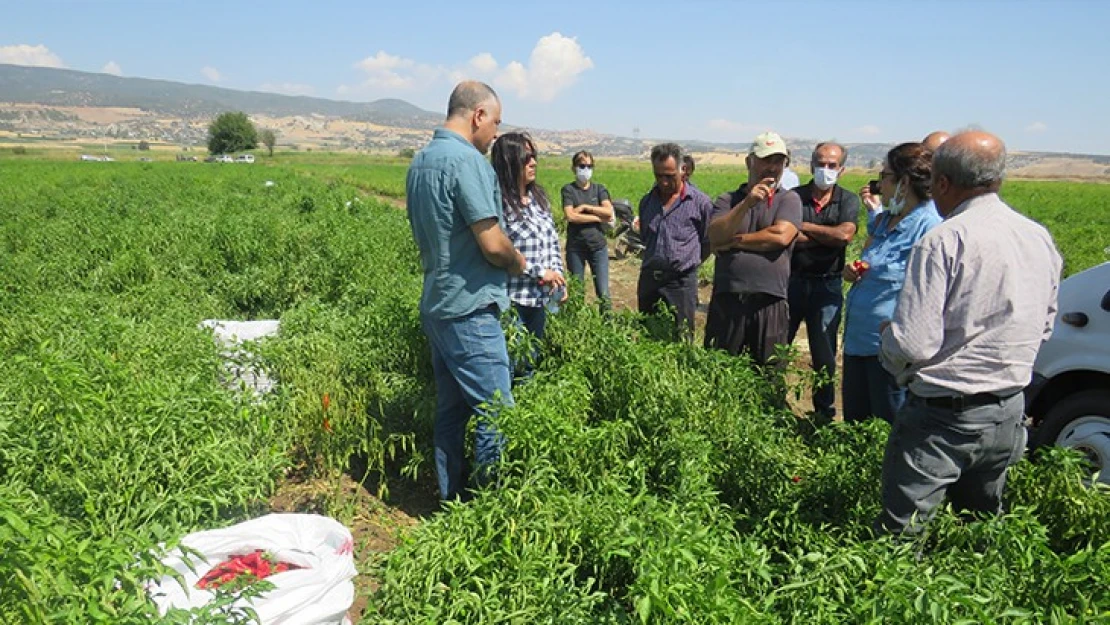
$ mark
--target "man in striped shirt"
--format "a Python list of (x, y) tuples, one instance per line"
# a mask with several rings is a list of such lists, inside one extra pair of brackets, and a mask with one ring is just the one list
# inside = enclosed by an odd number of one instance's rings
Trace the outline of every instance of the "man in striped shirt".
[(883, 461), (882, 510), (875, 529), (896, 533), (918, 533), (947, 494), (955, 508), (962, 512), (998, 514), (1008, 466), (1020, 459), (1025, 446), (1022, 390), (1029, 381), (1036, 352), (1052, 331), (1062, 261), (1047, 230), (1005, 205), (996, 193), (1004, 177), (1006, 152), (1002, 141), (992, 135), (975, 131), (954, 135), (935, 153), (932, 176), (932, 194), (943, 221), (916, 244), (909, 258), (904, 285), (891, 323), (881, 329), (881, 359), (885, 368), (910, 389), (908, 400), (894, 421)]

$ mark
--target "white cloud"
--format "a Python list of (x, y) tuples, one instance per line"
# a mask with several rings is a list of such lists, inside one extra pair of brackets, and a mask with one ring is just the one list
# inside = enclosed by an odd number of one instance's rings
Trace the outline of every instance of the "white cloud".
[(357, 85), (341, 84), (336, 91), (339, 96), (368, 95), (381, 96), (403, 91), (420, 91), (449, 82), (453, 84), (465, 79), (482, 79), (515, 94), (520, 98), (545, 102), (553, 100), (558, 94), (575, 83), (581, 73), (592, 68), (594, 64), (575, 39), (556, 32), (539, 39), (532, 51), (528, 62), (512, 61), (502, 67), (489, 51), (478, 53), (464, 63), (451, 66), (435, 65), (391, 54), (383, 50), (358, 62), (353, 66), (366, 74), (365, 80)]
[(60, 58), (43, 45), (32, 46), (25, 44), (17, 44), (19, 45), (0, 46), (0, 63), (27, 66), (62, 68), (66, 67)]
[(471, 58), (468, 62), (468, 66), (478, 73), (485, 74), (490, 74), (497, 70), (498, 64), (494, 57), (489, 52), (483, 52)]
[(296, 83), (265, 83), (257, 87), (260, 91), (299, 96), (311, 95), (315, 93), (315, 88), (311, 85)]
[(1043, 133), (1048, 130), (1048, 126), (1043, 122), (1040, 121), (1036, 121), (1032, 123), (1025, 127), (1025, 131), (1031, 133)]
[(366, 73), (368, 78), (362, 83), (364, 87), (392, 90), (408, 90), (426, 86), (445, 73), (445, 70), (427, 64), (419, 63), (414, 60), (389, 54), (381, 50), (375, 55), (364, 59), (356, 63), (355, 67)]
[(874, 125), (866, 125), (853, 129), (858, 133), (867, 136), (875, 136), (880, 134), (881, 130), (878, 126)]
[(199, 71), (203, 76), (211, 82), (220, 82), (222, 78), (220, 71), (213, 67), (209, 66), (205, 66)]
[[(558, 31), (541, 38), (533, 49), (527, 66), (517, 61), (510, 62), (497, 76), (495, 84), (514, 92), (523, 99), (546, 102), (553, 100), (560, 92), (574, 84), (580, 74), (594, 67), (594, 63), (586, 54), (575, 38), (562, 36)], [(489, 56), (489, 61), (494, 60)]]
[(122, 70), (120, 65), (113, 61), (109, 61), (109, 62), (105, 64), (101, 70), (101, 73), (110, 74), (116, 76), (122, 76)]

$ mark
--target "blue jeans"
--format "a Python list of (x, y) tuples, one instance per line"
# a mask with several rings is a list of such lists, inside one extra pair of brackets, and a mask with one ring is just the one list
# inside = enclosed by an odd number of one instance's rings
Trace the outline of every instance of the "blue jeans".
[(533, 307), (513, 303), (513, 307), (517, 314), (516, 323), (532, 335), (536, 342), (532, 351), (521, 361), (511, 363), (511, 370), (515, 376), (522, 380), (526, 380), (532, 377), (534, 369), (539, 364), (540, 351), (538, 342), (544, 338), (546, 322), (546, 310), (543, 306)]
[(827, 377), (828, 382), (815, 388), (812, 398), (815, 411), (830, 418), (836, 415), (834, 382), (838, 336), (843, 306), (842, 280), (840, 276), (816, 277), (792, 275), (789, 282), (788, 303), (790, 319), (788, 343), (792, 343), (802, 321), (806, 323), (813, 370)]
[(567, 265), (569, 271), (572, 276), (584, 281), (585, 273), (585, 264), (589, 264), (593, 277), (595, 293), (599, 301), (599, 306), (603, 312), (611, 307), (609, 284), (608, 247), (606, 246), (594, 251), (577, 251), (568, 249), (566, 253)]
[(845, 354), (843, 358), (842, 393), (844, 420), (848, 422), (859, 422), (875, 416), (892, 424), (895, 416), (906, 401), (906, 389), (898, 385), (893, 375), (886, 371), (879, 361), (878, 356), (853, 356)]
[[(494, 467), (499, 461), (505, 441), (493, 422), (497, 405), (513, 406), (508, 353), (497, 309), (491, 305), (460, 318), (441, 320), (425, 318), (421, 322), (430, 344), (437, 394), (437, 404), (434, 431), (435, 460), (441, 499), (453, 499), (463, 494), (468, 482), (469, 473), (465, 457), (465, 440), (467, 425), (472, 414), (478, 417), (475, 438), (475, 483), (480, 486), (491, 480)], [(495, 402), (493, 407), (484, 406), (485, 402)]]

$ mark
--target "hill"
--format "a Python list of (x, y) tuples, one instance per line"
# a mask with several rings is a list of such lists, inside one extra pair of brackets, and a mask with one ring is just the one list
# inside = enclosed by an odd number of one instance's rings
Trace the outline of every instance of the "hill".
[[(286, 95), (60, 69), (0, 64), (0, 144), (84, 145), (89, 143), (146, 141), (186, 149), (204, 145), (209, 121), (222, 111), (239, 110), (248, 113), (258, 126), (275, 130), (284, 149), (354, 150), (392, 153), (421, 147), (444, 116), (395, 98), (365, 103)], [(544, 153), (566, 155), (585, 148), (600, 156), (644, 158), (658, 138), (631, 138), (581, 130), (529, 129)], [(1014, 174), (1039, 177), (1110, 178), (1110, 157), (1068, 154), (1022, 152), (1011, 154), (1010, 165)], [(704, 162), (741, 163), (748, 144), (677, 140)], [(875, 143), (849, 144), (849, 167), (875, 169), (892, 145)], [(804, 168), (817, 139), (786, 138), (794, 154), (794, 167)]]

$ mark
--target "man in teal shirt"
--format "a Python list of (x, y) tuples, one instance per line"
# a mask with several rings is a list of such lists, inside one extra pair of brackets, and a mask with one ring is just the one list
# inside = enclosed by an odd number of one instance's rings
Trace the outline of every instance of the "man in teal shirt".
[(471, 415), (478, 414), (475, 445), (476, 483), (481, 485), (490, 479), (492, 466), (498, 462), (504, 442), (483, 405), (513, 405), (509, 359), (498, 316), (508, 306), (507, 275), (524, 272), (526, 261), (501, 228), (501, 199), (494, 171), (484, 156), (496, 137), (501, 115), (500, 99), (487, 84), (469, 81), (458, 84), (450, 96), (447, 118), (427, 146), (414, 157), (406, 179), (407, 210), (413, 234), (420, 251), (425, 280), (420, 305), (422, 325), (430, 343), (437, 393), (437, 407), (434, 428), (435, 459), (441, 499), (453, 499), (465, 494), (469, 473), (465, 457), (465, 430)]

